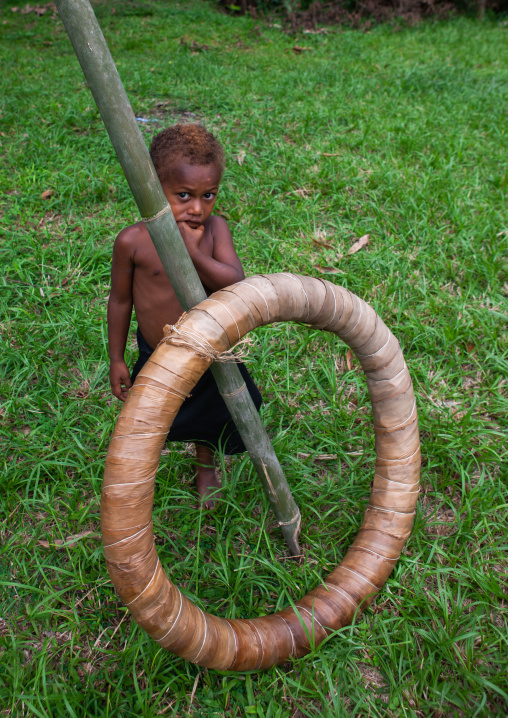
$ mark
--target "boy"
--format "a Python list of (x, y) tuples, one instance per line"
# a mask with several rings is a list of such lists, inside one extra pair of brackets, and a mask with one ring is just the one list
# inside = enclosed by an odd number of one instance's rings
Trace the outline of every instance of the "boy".
[[(223, 149), (214, 136), (199, 125), (176, 125), (159, 133), (151, 143), (150, 154), (162, 186), (192, 260), (207, 294), (244, 279), (243, 268), (234, 247), (230, 230), (224, 218), (212, 214), (224, 166)], [(163, 325), (176, 323), (183, 310), (166, 275), (144, 223), (138, 222), (120, 232), (114, 243), (110, 295), (107, 312), (110, 365), (110, 380), (112, 393), (123, 402), (137, 375), (163, 336)], [(196, 489), (204, 508), (214, 508), (214, 502), (210, 495), (216, 493), (222, 484), (215, 471), (214, 454), (220, 444), (228, 455), (243, 452), (245, 448), (208, 369), (181, 407), (168, 435), (170, 441), (194, 441), (196, 446)], [(137, 335), (139, 355), (131, 376), (124, 360), (124, 355), (133, 306), (138, 324)], [(239, 366), (257, 408), (261, 406), (261, 396), (245, 367)]]

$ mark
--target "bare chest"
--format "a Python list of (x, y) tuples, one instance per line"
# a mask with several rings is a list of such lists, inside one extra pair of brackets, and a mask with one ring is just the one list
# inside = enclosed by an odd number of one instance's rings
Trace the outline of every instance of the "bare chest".
[[(134, 258), (134, 274), (135, 278), (149, 279), (156, 283), (160, 283), (161, 285), (170, 284), (168, 277), (157, 252), (148, 233), (146, 240), (141, 243), (136, 250)], [(205, 231), (204, 235), (200, 243), (199, 248), (202, 253), (211, 257), (213, 254), (213, 240), (210, 231)]]

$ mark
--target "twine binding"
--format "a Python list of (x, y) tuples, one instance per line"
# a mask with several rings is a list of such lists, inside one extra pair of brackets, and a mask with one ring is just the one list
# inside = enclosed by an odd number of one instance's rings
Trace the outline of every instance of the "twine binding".
[[(220, 352), (214, 348), (212, 344), (196, 331), (188, 327), (182, 330), (181, 325), (188, 314), (184, 312), (175, 325), (165, 325), (163, 330), (164, 335), (159, 344), (168, 344), (176, 346), (184, 347), (193, 351), (196, 355), (213, 362), (224, 363), (233, 362), (237, 363), (249, 361), (249, 349), (254, 343), (250, 337), (246, 337), (238, 342), (230, 349)], [(232, 350), (240, 348), (236, 353)]]
[(168, 203), (165, 207), (154, 215), (150, 217), (141, 217), (142, 221), (145, 223), (153, 222), (163, 216), (169, 212), (171, 212), (171, 208), (169, 204)]
[(278, 521), (278, 525), (281, 526), (288, 526), (293, 524), (301, 519), (301, 515), (299, 510), (289, 521)]

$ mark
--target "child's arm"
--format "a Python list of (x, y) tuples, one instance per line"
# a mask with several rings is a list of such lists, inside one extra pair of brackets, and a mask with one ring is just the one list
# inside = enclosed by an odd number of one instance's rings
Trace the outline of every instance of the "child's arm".
[(185, 222), (178, 222), (178, 226), (195, 267), (204, 286), (210, 290), (215, 291), (240, 281), (245, 277), (241, 262), (235, 250), (231, 233), (226, 221), (221, 217), (214, 215), (208, 220), (213, 240), (213, 248), (212, 257), (200, 251), (200, 243), (204, 233), (204, 225), (194, 230)]
[(112, 393), (120, 400), (124, 402), (132, 384), (129, 371), (124, 359), (127, 337), (131, 319), (133, 303), (132, 292), (133, 269), (132, 250), (128, 230), (124, 230), (118, 236), (114, 243), (111, 276), (111, 290), (108, 305), (107, 315), (110, 368), (110, 381)]

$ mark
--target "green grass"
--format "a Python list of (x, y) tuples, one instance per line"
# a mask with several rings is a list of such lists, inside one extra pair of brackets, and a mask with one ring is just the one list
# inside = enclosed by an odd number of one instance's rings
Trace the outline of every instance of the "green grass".
[[(256, 675), (221, 674), (196, 667), (160, 650), (131, 620), (108, 581), (99, 535), (99, 501), (105, 451), (120, 406), (109, 394), (105, 315), (112, 242), (118, 230), (139, 217), (61, 23), (50, 15), (12, 13), (10, 1), (1, 10), (0, 181), (2, 470), (0, 512), (0, 710), (4, 716), (256, 716), (267, 718), (314, 716), (505, 716), (508, 701), (506, 440), (507, 430), (507, 149), (508, 49), (506, 24), (461, 19), (412, 27), (382, 26), (367, 33), (331, 28), (327, 34), (290, 37), (262, 22), (228, 17), (203, 2), (176, 3), (148, 1), (97, 4), (97, 12), (137, 115), (155, 121), (141, 125), (146, 137), (186, 113), (204, 121), (225, 144), (228, 162), (218, 208), (228, 214), (247, 274), (287, 270), (324, 276), (351, 289), (374, 306), (401, 341), (417, 392), (424, 459), (421, 496), (413, 534), (387, 585), (367, 612), (308, 657)], [(361, 521), (373, 468), (373, 437), (365, 382), (357, 364), (347, 371), (344, 344), (317, 331), (283, 324), (258, 330), (250, 367), (265, 396), (263, 417), (303, 514), (304, 563), (291, 562), (246, 456), (225, 461), (224, 503), (214, 514), (198, 515), (193, 506), (191, 457), (182, 446), (162, 457), (154, 515), (159, 553), (173, 580), (202, 607), (223, 616), (252, 617), (284, 607), (316, 585), (341, 559)], [(369, 232), (369, 247), (348, 257), (351, 240)], [(321, 275), (317, 266), (337, 268), (338, 274)], [(294, 44), (312, 48), (295, 56)], [(192, 50), (193, 39), (208, 49)]]

